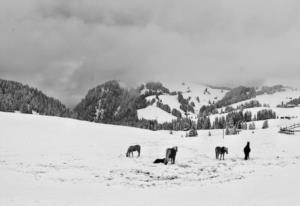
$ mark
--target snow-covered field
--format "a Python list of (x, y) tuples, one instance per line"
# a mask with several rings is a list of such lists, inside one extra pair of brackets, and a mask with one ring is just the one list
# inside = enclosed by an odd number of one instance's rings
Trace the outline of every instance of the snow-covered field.
[[(211, 130), (212, 136), (208, 137), (208, 131), (198, 131), (199, 137), (185, 138), (183, 132), (175, 132), (171, 136), (168, 131), (151, 131), (126, 127), (98, 124), (62, 118), (8, 113), (0, 113), (0, 205), (8, 206), (13, 205), (24, 206), (44, 205), (48, 206), (81, 205), (219, 205), (299, 205), (300, 197), (297, 192), (300, 185), (300, 134), (290, 136), (278, 133), (278, 128), (281, 124), (286, 124), (285, 120), (270, 120), (271, 128), (265, 130), (245, 131), (235, 136), (227, 136), (223, 139), (221, 130)], [(178, 146), (178, 153), (175, 165), (153, 164), (154, 159), (164, 157), (165, 149), (173, 146)], [(142, 149), (140, 158), (126, 158), (125, 153), (128, 145), (140, 144)], [(224, 161), (215, 160), (214, 148), (218, 145), (229, 147), (229, 153)], [(250, 140), (252, 150), (249, 161), (243, 161), (243, 146)]]
[(145, 108), (137, 110), (137, 112), (139, 119), (143, 119), (153, 120), (157, 120), (158, 123), (171, 122), (173, 121), (171, 120), (176, 120), (177, 118), (169, 113), (155, 106), (151, 105), (150, 105)]

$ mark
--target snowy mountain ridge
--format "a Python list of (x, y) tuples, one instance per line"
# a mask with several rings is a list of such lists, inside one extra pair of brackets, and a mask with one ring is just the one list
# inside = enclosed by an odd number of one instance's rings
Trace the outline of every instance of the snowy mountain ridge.
[[(170, 106), (170, 110), (175, 109), (181, 113), (181, 117), (186, 117), (196, 121), (198, 117), (201, 107), (208, 106), (216, 104), (216, 108), (219, 113), (224, 113), (225, 107), (232, 107), (236, 110), (242, 105), (254, 101), (258, 101), (261, 105), (265, 105), (269, 107), (276, 108), (278, 105), (287, 103), (293, 99), (300, 97), (300, 92), (298, 89), (280, 85), (270, 86), (263, 86), (255, 88), (247, 87), (240, 87), (229, 89), (216, 88), (205, 85), (190, 83), (184, 83), (176, 84), (166, 84), (166, 88), (174, 92), (171, 94), (163, 93), (163, 94), (147, 96), (146, 100), (151, 103), (151, 106), (138, 110), (138, 114), (139, 118), (150, 119), (155, 119), (160, 123), (169, 122), (175, 119), (170, 111), (168, 116), (165, 111), (159, 110), (153, 111), (153, 106), (157, 106), (157, 103)], [(182, 94), (183, 98), (187, 100), (193, 107), (194, 111), (186, 111), (181, 105), (178, 98), (178, 93)], [(230, 100), (225, 101), (226, 98)], [(222, 106), (223, 104), (227, 106)]]
[[(7, 81), (2, 81), (0, 93), (0, 111), (18, 111), (26, 113), (37, 113), (47, 115), (61, 116), (95, 122), (124, 125), (152, 129), (156, 128), (155, 124), (162, 124), (180, 120), (186, 118), (196, 122), (200, 116), (214, 115), (217, 113), (222, 114), (245, 107), (247, 107), (255, 101), (262, 106), (277, 110), (278, 107), (287, 107), (299, 102), (300, 92), (296, 89), (279, 85), (272, 86), (250, 87), (241, 86), (236, 88), (216, 87), (203, 84), (188, 82), (150, 82), (144, 83), (136, 88), (129, 88), (126, 84), (119, 81), (112, 80), (99, 85), (89, 90), (87, 94), (82, 100), (73, 110), (69, 109), (58, 101), (55, 101), (57, 107), (48, 107), (43, 105), (51, 105), (53, 101), (51, 98), (36, 98), (30, 99), (33, 92), (29, 92), (29, 96), (24, 96), (23, 94), (29, 86), (24, 86), (19, 83)], [(46, 108), (48, 112), (41, 112)], [(297, 100), (291, 104), (291, 100)], [(158, 127), (161, 129), (167, 129), (164, 127)], [(33, 89), (29, 91), (37, 91)], [(20, 94), (23, 95), (20, 99)]]

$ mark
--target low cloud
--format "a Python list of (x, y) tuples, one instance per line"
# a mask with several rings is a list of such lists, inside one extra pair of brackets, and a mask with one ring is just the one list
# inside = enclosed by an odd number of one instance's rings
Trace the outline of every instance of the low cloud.
[(88, 89), (110, 79), (117, 79), (127, 82), (130, 86), (148, 80), (177, 81), (189, 81), (234, 86), (241, 84), (251, 85), (272, 82), (287, 82), (296, 86), (300, 86), (296, 78), (300, 75), (298, 55), (300, 48), (300, 3), (295, 0), (275, 0), (271, 3), (266, 0), (241, 1), (237, 0), (209, 0), (193, 1), (167, 0), (163, 1), (153, 0), (130, 0), (126, 1), (120, 0), (111, 1), (107, 0), (67, 0), (63, 1), (55, 0), (25, 0), (21, 1), (13, 0), (2, 0), (0, 4), (0, 77), (20, 81), (42, 89), (45, 93), (58, 98), (68, 105), (74, 105), (84, 96)]

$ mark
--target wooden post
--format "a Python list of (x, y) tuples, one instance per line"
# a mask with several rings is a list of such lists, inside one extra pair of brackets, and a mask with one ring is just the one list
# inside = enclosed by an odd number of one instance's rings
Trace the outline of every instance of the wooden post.
[(224, 126), (223, 128), (223, 140), (224, 138)]

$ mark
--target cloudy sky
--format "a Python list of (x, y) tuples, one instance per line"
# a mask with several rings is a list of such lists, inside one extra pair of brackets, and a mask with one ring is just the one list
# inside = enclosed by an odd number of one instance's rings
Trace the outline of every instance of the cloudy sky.
[(280, 82), (293, 84), (300, 87), (300, 16), (300, 1), (295, 0), (162, 0), (5, 0), (0, 0), (0, 78), (20, 81), (40, 89), (47, 94), (60, 99), (65, 103), (71, 106), (78, 102), (85, 94), (87, 90), (106, 80), (115, 79), (121, 80), (130, 85), (149, 80), (189, 81), (232, 86), (243, 84), (259, 84), (269, 82)]

